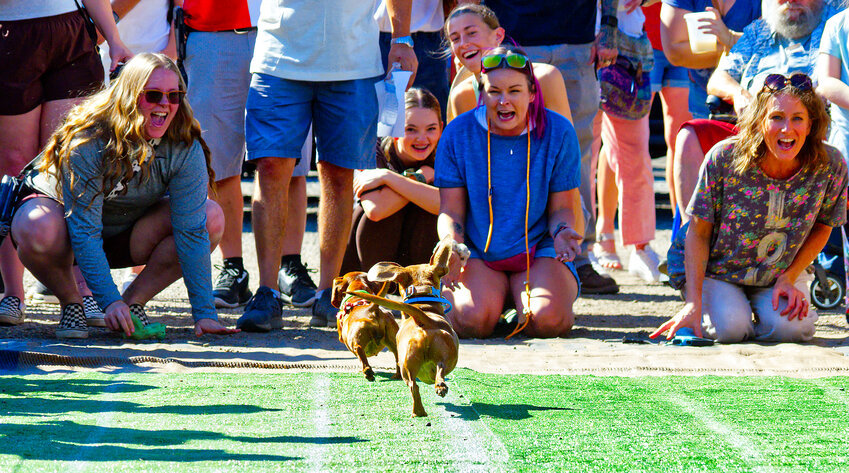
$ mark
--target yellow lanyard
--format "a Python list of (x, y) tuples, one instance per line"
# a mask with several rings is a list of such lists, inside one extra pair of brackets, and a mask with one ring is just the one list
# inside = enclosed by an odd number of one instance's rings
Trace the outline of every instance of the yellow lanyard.
[[(530, 260), (528, 227), (530, 200), (530, 159), (531, 143), (529, 126), (526, 125), (527, 143), (526, 176), (526, 203), (524, 227), (524, 235), (526, 251), (526, 279), (524, 282), (527, 300), (525, 306), (525, 321), (514, 329), (512, 333), (505, 337), (506, 341), (516, 334), (522, 331), (528, 324), (533, 314), (530, 307), (530, 300), (531, 296), (529, 283), (530, 277)], [(484, 252), (488, 252), (491, 241), (494, 223), (494, 217), (492, 203), (493, 190), (491, 176), (491, 125), (489, 120), (487, 120), (487, 169), (488, 187), (487, 192), (489, 216), (489, 225)]]

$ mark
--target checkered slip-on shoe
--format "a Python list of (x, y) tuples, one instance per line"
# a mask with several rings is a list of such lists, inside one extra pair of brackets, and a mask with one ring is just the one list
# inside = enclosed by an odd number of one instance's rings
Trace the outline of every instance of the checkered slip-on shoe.
[(131, 304), (129, 307), (131, 315), (135, 315), (139, 320), (143, 326), (147, 326), (151, 323), (149, 319), (146, 314), (143, 306), (139, 304)]
[(105, 315), (97, 303), (93, 296), (83, 296), (83, 304), (87, 325), (94, 327), (106, 327), (105, 319)]
[(86, 322), (85, 311), (83, 305), (76, 303), (72, 303), (63, 307), (59, 325), (56, 331), (56, 338), (69, 338), (80, 339), (88, 337), (88, 327)]
[(25, 305), (20, 298), (13, 296), (5, 296), (0, 301), (0, 326), (17, 325), (24, 321), (24, 313)]

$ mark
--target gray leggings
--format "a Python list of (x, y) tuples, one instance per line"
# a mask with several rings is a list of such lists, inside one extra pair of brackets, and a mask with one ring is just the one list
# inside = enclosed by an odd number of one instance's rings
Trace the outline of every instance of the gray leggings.
[[(733, 343), (748, 340), (779, 342), (801, 342), (811, 340), (816, 330), (815, 325), (819, 314), (809, 307), (807, 318), (789, 320), (779, 313), (787, 306), (787, 299), (780, 299), (778, 311), (772, 308), (772, 287), (759, 288), (737, 285), (705, 277), (703, 285), (702, 307), (704, 315), (703, 326), (706, 336), (713, 338), (722, 343)], [(808, 284), (812, 278), (804, 272), (796, 282), (795, 287), (807, 295), (809, 291)]]

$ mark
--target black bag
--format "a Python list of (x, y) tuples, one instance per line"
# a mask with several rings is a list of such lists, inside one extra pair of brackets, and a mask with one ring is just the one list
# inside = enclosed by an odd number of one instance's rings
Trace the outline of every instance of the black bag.
[(0, 243), (9, 234), (13, 218), (18, 206), (23, 198), (30, 193), (28, 185), (26, 186), (24, 178), (5, 175), (0, 180)]

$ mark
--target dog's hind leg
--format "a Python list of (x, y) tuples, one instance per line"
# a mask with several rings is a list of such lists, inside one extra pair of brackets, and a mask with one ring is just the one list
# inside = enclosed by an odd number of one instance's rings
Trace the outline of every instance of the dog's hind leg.
[(418, 386), (416, 382), (416, 375), (410, 373), (410, 371), (405, 368), (402, 372), (402, 376), (410, 389), (413, 400), (413, 410), (412, 417), (421, 417), (428, 416), (423, 406), (420, 395)]
[(411, 394), (413, 398), (414, 405), (413, 406), (413, 412), (412, 417), (423, 417), (427, 415), (422, 403), (417, 383), (413, 379), (412, 383), (408, 382), (409, 387), (410, 385)]
[(357, 344), (356, 349), (356, 354), (358, 358), (362, 365), (362, 371), (368, 381), (375, 381), (374, 373), (368, 362), (367, 357), (362, 346)]
[(435, 382), (434, 384), (436, 392), (440, 397), (445, 397), (448, 391), (448, 387), (444, 379), (445, 370), (445, 366), (443, 362), (438, 362), (436, 365)]
[(396, 371), (394, 375), (393, 375), (391, 379), (400, 379), (402, 378), (399, 360), (398, 357), (398, 352), (396, 342), (394, 338), (387, 338), (385, 343), (388, 348), (393, 354), (395, 359)]

